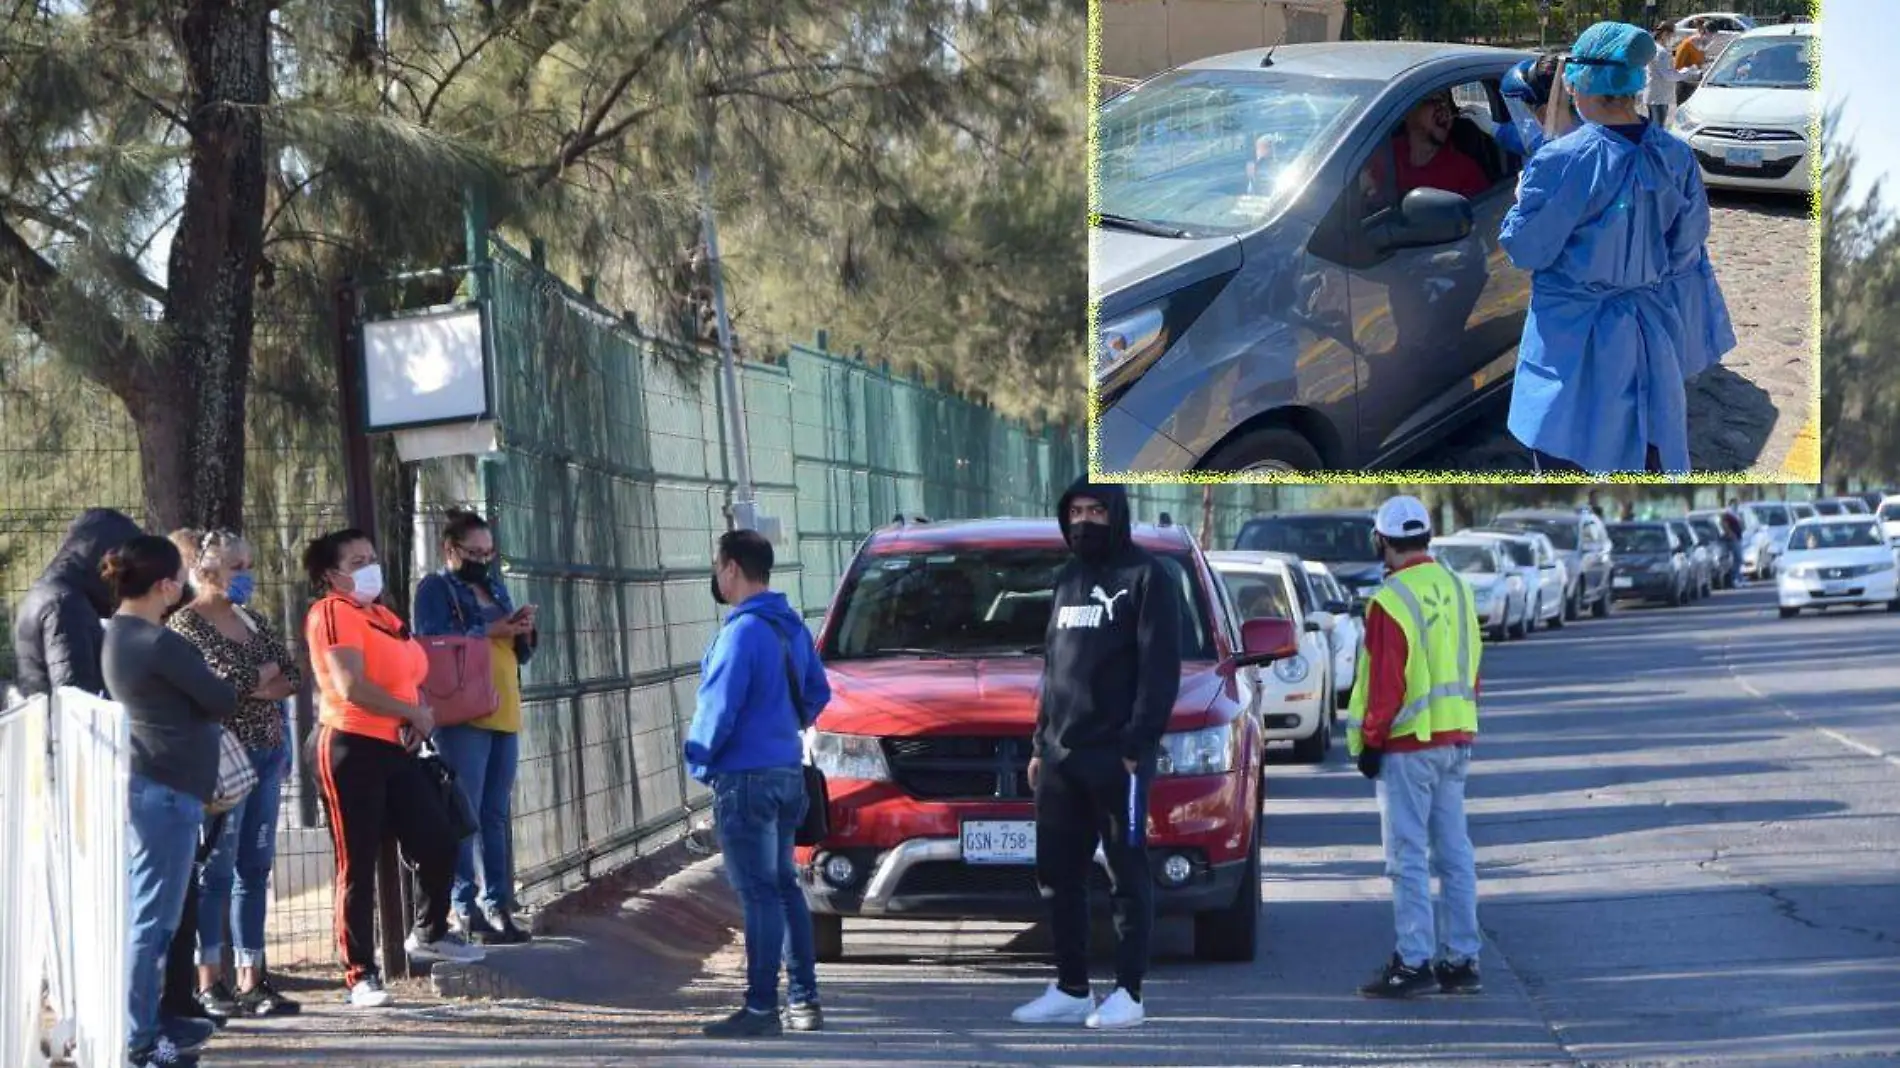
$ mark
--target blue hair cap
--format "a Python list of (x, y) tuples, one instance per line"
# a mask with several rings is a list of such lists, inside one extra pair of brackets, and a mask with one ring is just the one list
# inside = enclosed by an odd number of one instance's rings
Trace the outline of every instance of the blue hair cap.
[(1646, 82), (1647, 66), (1657, 53), (1658, 46), (1650, 33), (1635, 25), (1615, 22), (1600, 22), (1585, 30), (1571, 50), (1571, 62), (1566, 66), (1565, 78), (1572, 90), (1578, 94), (1597, 96), (1632, 96), (1641, 92)]

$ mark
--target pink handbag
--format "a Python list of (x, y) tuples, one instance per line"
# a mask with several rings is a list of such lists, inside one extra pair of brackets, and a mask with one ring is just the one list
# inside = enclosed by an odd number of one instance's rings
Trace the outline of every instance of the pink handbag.
[(415, 639), (423, 646), (428, 660), (428, 673), (422, 685), (423, 697), (430, 708), (436, 727), (460, 725), (493, 714), (499, 708), (499, 695), (493, 683), (491, 646), (487, 637), (439, 636), (420, 636)]

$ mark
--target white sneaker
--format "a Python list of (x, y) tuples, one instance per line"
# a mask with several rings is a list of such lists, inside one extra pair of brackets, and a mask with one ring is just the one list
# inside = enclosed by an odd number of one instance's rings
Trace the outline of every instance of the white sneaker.
[(457, 963), (475, 963), (485, 959), (485, 952), (482, 948), (469, 944), (461, 935), (451, 932), (432, 942), (423, 942), (413, 931), (405, 941), (404, 947), (409, 956), (426, 961), (443, 961)]
[(1140, 1026), (1146, 1018), (1143, 1005), (1128, 994), (1124, 989), (1117, 987), (1109, 997), (1104, 1000), (1096, 1010), (1088, 1015), (1084, 1025), (1092, 1029), (1115, 1029)]
[(347, 1004), (359, 1008), (382, 1008), (391, 1004), (395, 998), (383, 986), (379, 978), (372, 976), (361, 980), (351, 987)]
[(1095, 1008), (1093, 995), (1077, 997), (1063, 992), (1052, 981), (1041, 996), (1019, 1007), (1012, 1012), (1012, 1018), (1016, 1023), (1036, 1024), (1081, 1022), (1089, 1018)]

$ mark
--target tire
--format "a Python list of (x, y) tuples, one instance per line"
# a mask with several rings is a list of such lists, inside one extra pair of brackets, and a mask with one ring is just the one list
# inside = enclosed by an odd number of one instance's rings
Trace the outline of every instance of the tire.
[(1486, 633), (1488, 639), (1493, 642), (1502, 642), (1506, 640), (1507, 634), (1507, 629), (1505, 625), (1501, 624), (1496, 627), (1490, 628)]
[(1566, 600), (1563, 614), (1565, 621), (1575, 621), (1580, 619), (1584, 613), (1584, 583), (1580, 580), (1575, 591)]
[(1514, 630), (1512, 636), (1514, 640), (1521, 640), (1529, 636), (1535, 619), (1528, 611), (1528, 605), (1525, 617), (1521, 618)]
[[(1785, 619), (1793, 618), (1799, 615), (1801, 609), (1797, 608), (1782, 607), (1778, 609), (1780, 618)], [(1900, 610), (1900, 608), (1890, 606), (1890, 610)], [(1900, 606), (1900, 601), (1895, 603)]]
[(817, 962), (832, 963), (844, 960), (843, 917), (835, 914), (813, 913), (811, 917), (814, 937), (814, 954)]
[(1293, 754), (1295, 762), (1309, 764), (1319, 764), (1324, 762), (1331, 745), (1331, 727), (1330, 718), (1322, 710), (1316, 730), (1308, 738), (1296, 739), (1293, 746)]
[(1202, 962), (1247, 963), (1257, 959), (1261, 908), (1261, 867), (1258, 823), (1263, 817), (1256, 815), (1256, 831), (1235, 900), (1223, 909), (1195, 914), (1194, 919), (1194, 956)]
[(1202, 471), (1227, 473), (1255, 469), (1278, 469), (1304, 473), (1316, 472), (1323, 468), (1325, 462), (1309, 441), (1297, 432), (1281, 427), (1265, 427), (1247, 432), (1216, 448), (1199, 466)]
[(1592, 609), (1592, 616), (1596, 619), (1605, 619), (1611, 615), (1614, 599), (1612, 591), (1607, 581)]
[(1900, 597), (1887, 603), (1886, 608), (1888, 612), (1895, 613), (1900, 613)]
[(1565, 608), (1552, 616), (1546, 625), (1547, 629), (1552, 630), (1560, 630), (1564, 628), (1569, 617), (1570, 618), (1567, 605)]
[(1689, 605), (1691, 601), (1691, 594), (1688, 585), (1686, 584), (1679, 588), (1675, 595), (1673, 603), (1675, 607), (1685, 607)]

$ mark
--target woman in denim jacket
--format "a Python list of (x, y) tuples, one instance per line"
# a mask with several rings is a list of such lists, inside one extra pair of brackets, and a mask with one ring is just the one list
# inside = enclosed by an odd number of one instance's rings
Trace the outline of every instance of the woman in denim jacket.
[[(510, 829), (512, 792), (519, 755), (518, 736), (521, 726), (519, 666), (531, 658), (538, 639), (533, 604), (517, 610), (500, 576), (492, 532), (484, 519), (472, 512), (450, 509), (442, 543), (445, 567), (420, 581), (413, 603), (414, 628), (417, 635), (487, 637), (491, 643), (494, 685), (500, 702), (494, 713), (468, 723), (437, 729), (432, 741), (456, 775), (477, 816), (479, 831), (460, 844), (452, 896), (454, 917), (470, 941), (507, 944), (526, 941), (529, 936), (514, 923), (514, 878)], [(476, 890), (478, 856), (480, 892)]]

